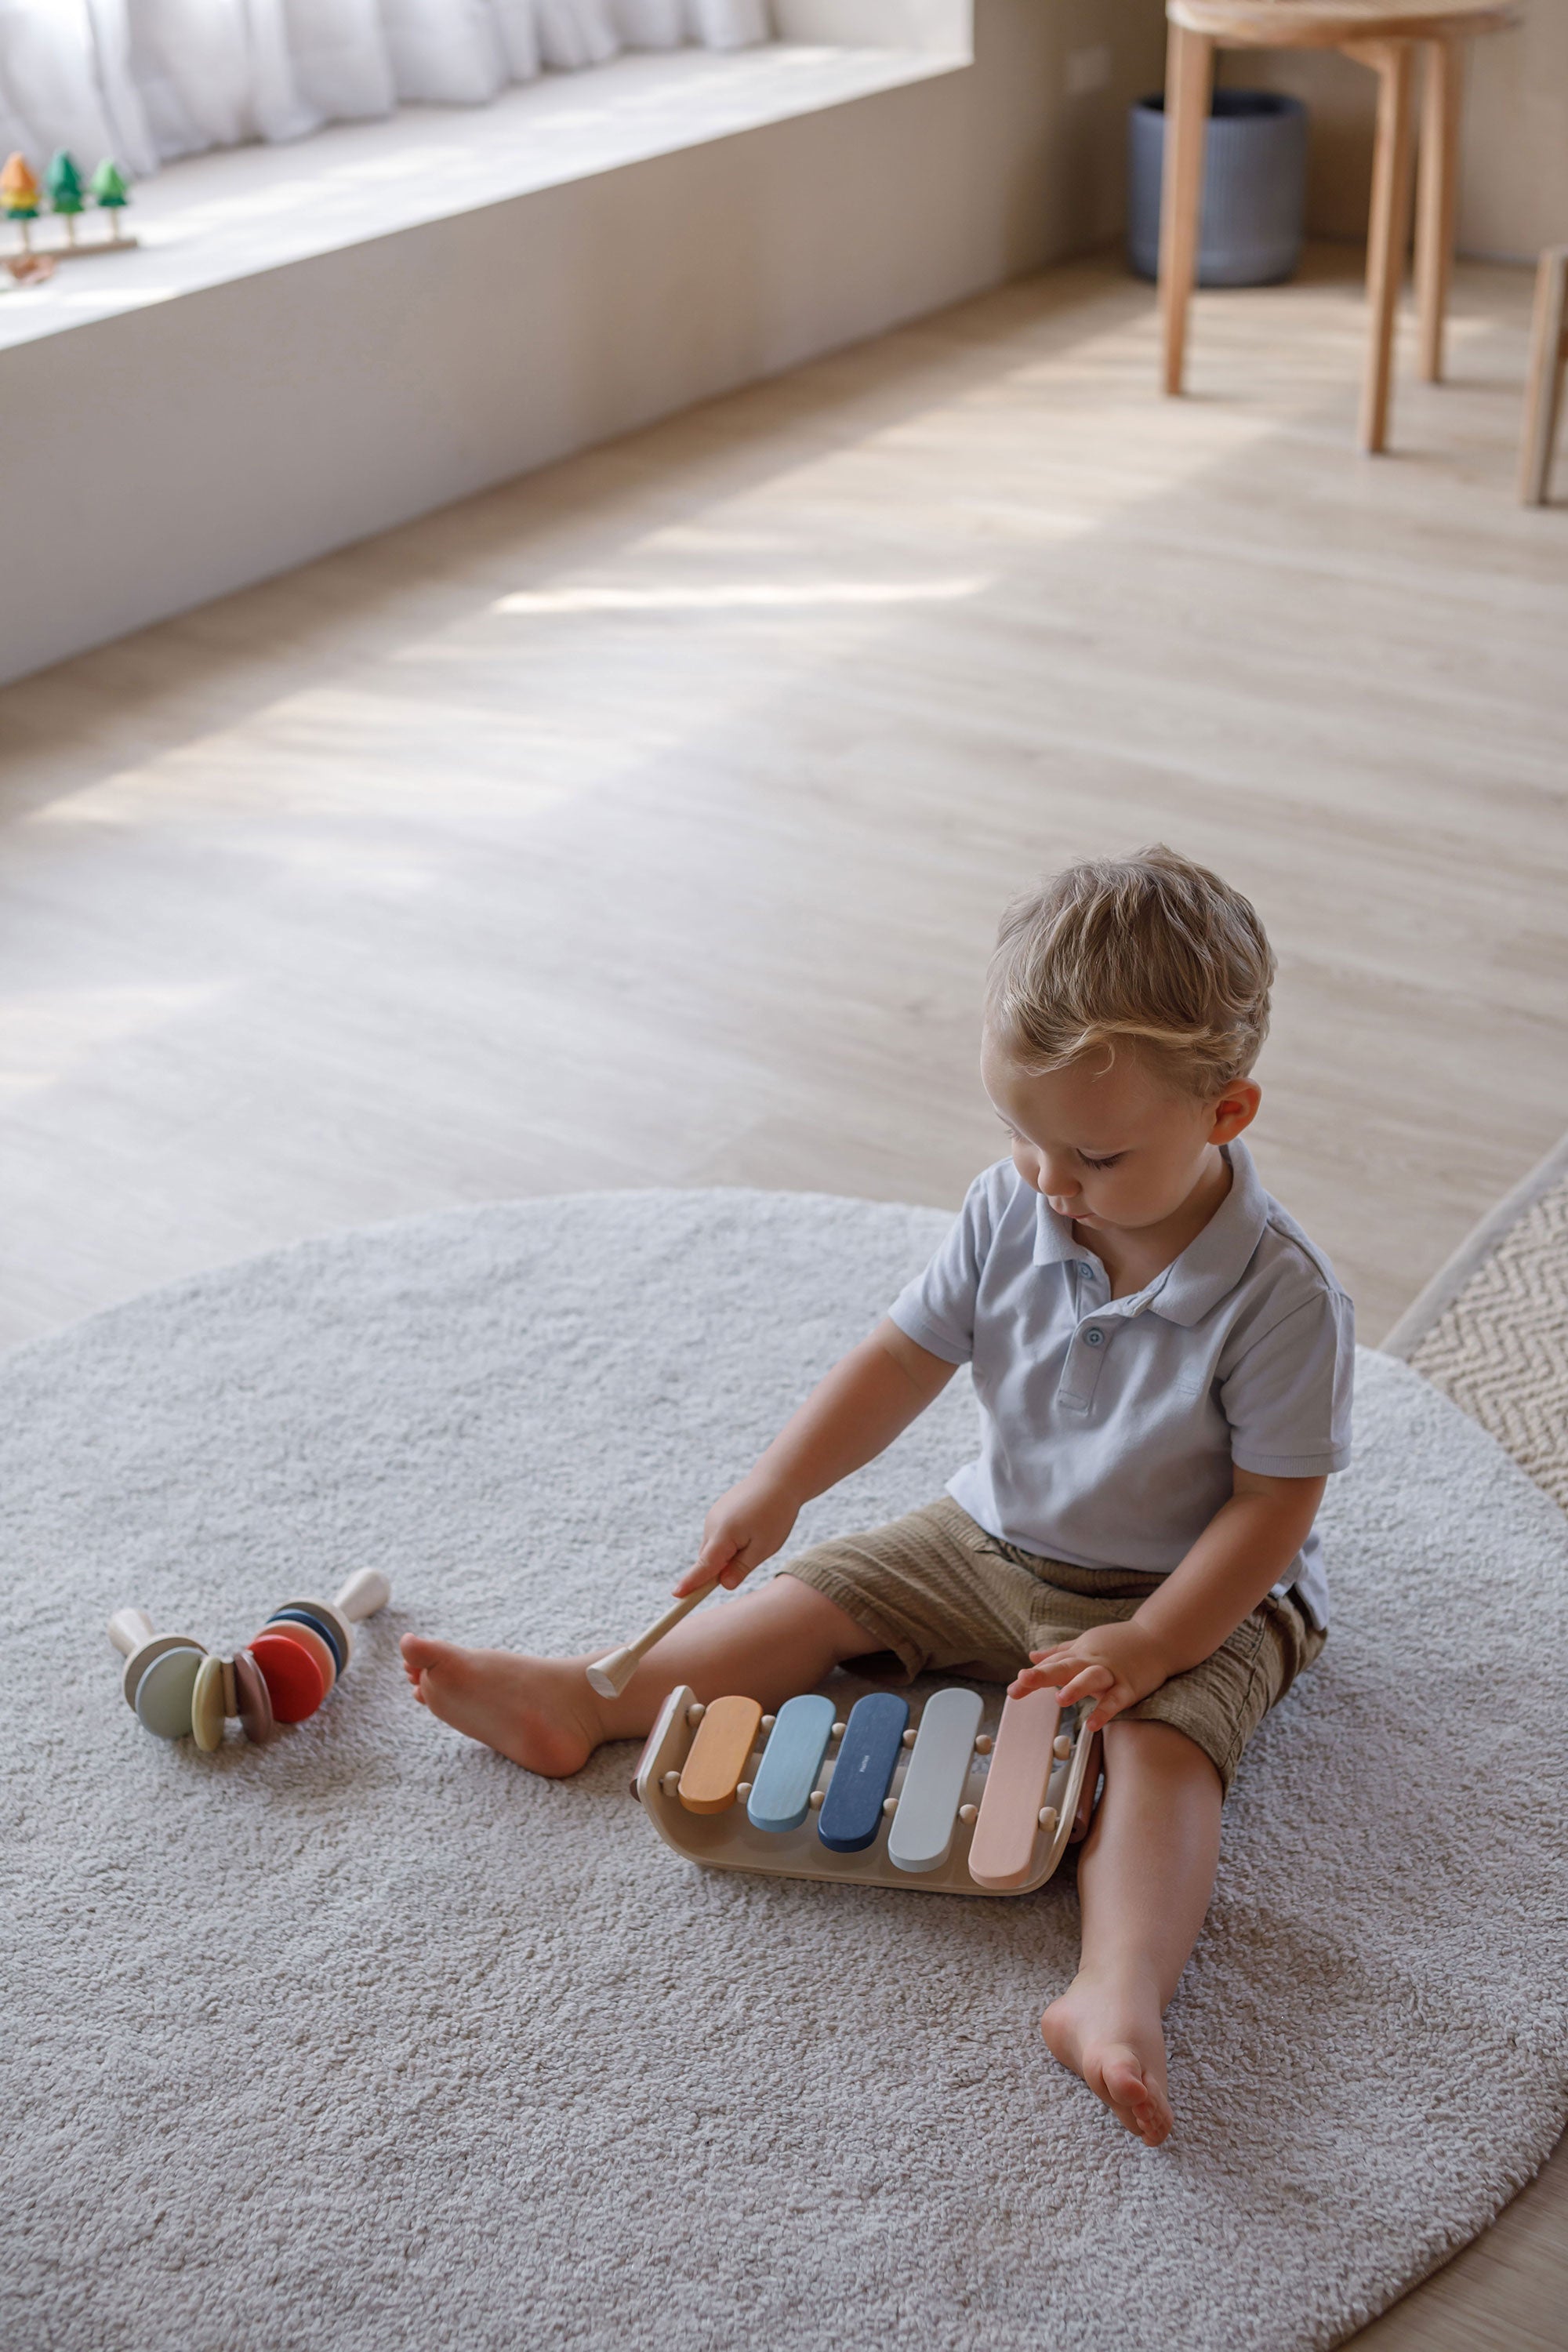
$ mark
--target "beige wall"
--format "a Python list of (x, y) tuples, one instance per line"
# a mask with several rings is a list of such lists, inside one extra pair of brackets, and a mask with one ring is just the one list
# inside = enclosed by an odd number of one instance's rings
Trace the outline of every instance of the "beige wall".
[[(1528, 0), (1521, 28), (1476, 41), (1471, 47), (1465, 125), (1459, 234), (1460, 250), (1479, 256), (1532, 259), (1543, 244), (1568, 240), (1568, 6), (1563, 0)], [(1366, 69), (1338, 55), (1255, 51), (1226, 54), (1220, 77), (1228, 84), (1280, 89), (1303, 97), (1312, 112), (1309, 223), (1313, 235), (1360, 239), (1365, 232), (1373, 122), (1373, 78)]]
[[(369, 535), (566, 454), (1100, 244), (1121, 226), (1127, 102), (1161, 76), (1162, 0), (976, 0), (973, 62), (906, 86), (451, 216), (26, 343), (0, 355), (0, 415), (29, 418), (27, 434), (0, 433), (0, 506), (10, 575), (28, 584), (0, 615), (0, 680), (33, 669)], [(902, 0), (910, 19), (951, 52), (953, 0)]]

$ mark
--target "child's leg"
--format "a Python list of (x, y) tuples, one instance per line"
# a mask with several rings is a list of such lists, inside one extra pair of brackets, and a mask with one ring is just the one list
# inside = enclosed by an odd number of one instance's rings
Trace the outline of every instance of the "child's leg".
[(1082, 1924), (1079, 1969), (1068, 1990), (1045, 2011), (1041, 2030), (1053, 2055), (1081, 2076), (1126, 2126), (1151, 2146), (1159, 2146), (1172, 2129), (1162, 2019), (1197, 1937), (1210, 1900), (1219, 1852), (1222, 1790), (1215, 1767), (1196, 1743), (1168, 1724), (1122, 1720), (1111, 1722), (1105, 1733), (1105, 1788), (1078, 1869)]
[(754, 1592), (703, 1608), (682, 1622), (642, 1661), (619, 1698), (601, 1699), (587, 1684), (585, 1667), (599, 1652), (570, 1659), (542, 1658), (502, 1651), (468, 1649), (412, 1634), (402, 1641), (405, 1667), (420, 1700), (442, 1719), (528, 1769), (553, 1778), (577, 1771), (602, 1741), (647, 1737), (670, 1688), (687, 1683), (705, 1700), (729, 1694), (750, 1696), (770, 1709), (812, 1685), (841, 1661), (870, 1651), (876, 1641), (828, 1597), (784, 1572)]

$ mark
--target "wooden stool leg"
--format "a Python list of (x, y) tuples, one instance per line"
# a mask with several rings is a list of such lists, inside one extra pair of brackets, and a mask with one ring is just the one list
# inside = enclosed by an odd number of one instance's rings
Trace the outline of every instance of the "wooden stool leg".
[(1207, 121), (1212, 85), (1214, 42), (1173, 23), (1169, 28), (1159, 264), (1159, 287), (1163, 329), (1163, 390), (1172, 396), (1183, 391), (1188, 307), (1196, 272)]
[(1409, 234), (1413, 44), (1407, 39), (1355, 43), (1349, 51), (1379, 73), (1376, 142), (1368, 246), (1367, 277), (1371, 333), (1360, 423), (1361, 446), (1369, 454), (1380, 453), (1386, 446), (1394, 331)]
[(1441, 382), (1443, 374), (1445, 326), (1455, 237), (1464, 57), (1459, 42), (1438, 40), (1428, 44), (1421, 123), (1415, 253), (1415, 276), (1419, 322), (1421, 374), (1426, 382)]
[(1564, 374), (1568, 370), (1568, 250), (1567, 247), (1547, 249), (1542, 256), (1537, 279), (1520, 478), (1520, 499), (1528, 505), (1545, 504)]

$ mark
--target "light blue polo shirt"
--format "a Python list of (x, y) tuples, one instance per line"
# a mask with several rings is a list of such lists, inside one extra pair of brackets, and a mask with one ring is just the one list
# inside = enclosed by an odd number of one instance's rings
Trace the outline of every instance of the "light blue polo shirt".
[[(981, 1407), (982, 1451), (950, 1480), (948, 1492), (991, 1535), (1078, 1568), (1170, 1573), (1232, 1494), (1232, 1465), (1263, 1475), (1300, 1478), (1334, 1473), (1349, 1465), (1354, 1311), (1327, 1260), (1261, 1185), (1245, 1144), (1224, 1147), (1233, 1172), (1230, 1192), (1190, 1245), (1142, 1291), (1112, 1301), (1106, 1268), (1005, 1159), (973, 1181), (948, 1241), (889, 1309), (894, 1323), (920, 1346), (952, 1364), (969, 1362)], [(1328, 1591), (1315, 1528), (1275, 1591), (1292, 1589), (1319, 1625), (1328, 1624)]]

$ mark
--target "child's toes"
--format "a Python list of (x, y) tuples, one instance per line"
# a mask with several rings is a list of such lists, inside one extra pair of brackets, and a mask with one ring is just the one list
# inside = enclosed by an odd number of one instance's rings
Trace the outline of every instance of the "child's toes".
[(1173, 2120), (1167, 2100), (1146, 2080), (1142, 2065), (1131, 2049), (1111, 2054), (1105, 2062), (1102, 2076), (1106, 2098), (1126, 2127), (1148, 2145), (1158, 2147), (1170, 2133)]

